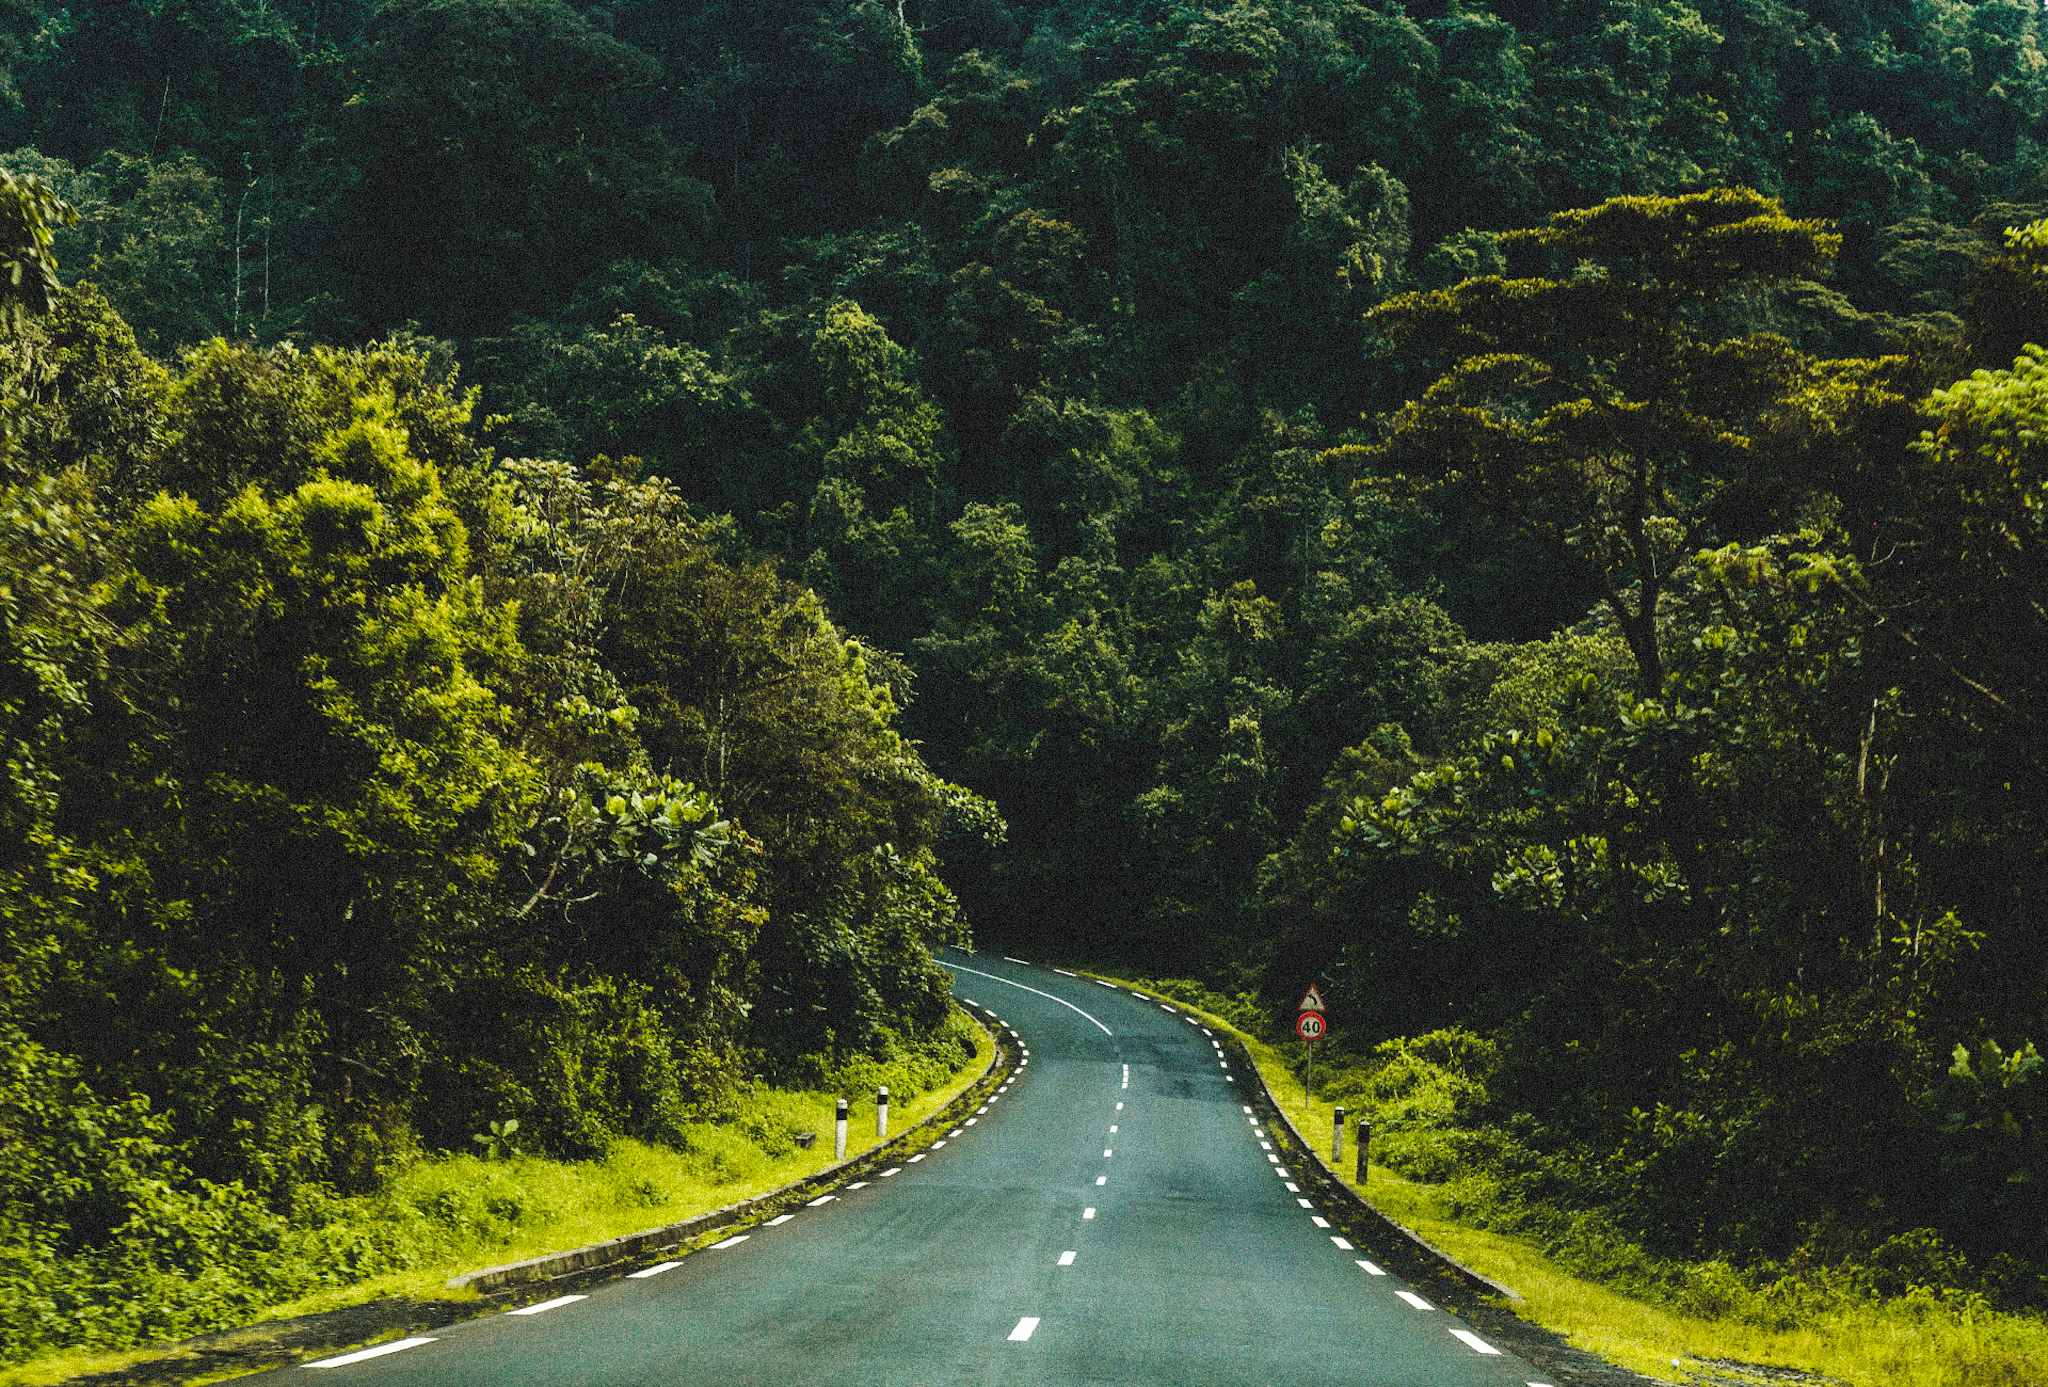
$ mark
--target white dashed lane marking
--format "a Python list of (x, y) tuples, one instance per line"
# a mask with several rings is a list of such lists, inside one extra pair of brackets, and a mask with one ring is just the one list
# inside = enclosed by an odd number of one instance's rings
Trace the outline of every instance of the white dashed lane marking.
[(643, 1279), (652, 1277), (673, 1269), (681, 1264), (675, 1261), (665, 1261), (652, 1266), (628, 1274), (631, 1279)]
[(1006, 961), (1019, 964), (1025, 966), (1030, 966), (1027, 961), (1008, 956), (1000, 956)]
[(1340, 1236), (1332, 1235), (1331, 1240), (1340, 1250), (1355, 1250), (1354, 1246), (1346, 1239)]
[(1470, 1331), (1453, 1328), (1450, 1333), (1478, 1353), (1489, 1355), (1499, 1355), (1501, 1351), (1486, 1342)]
[(826, 1194), (807, 1202), (806, 1207), (820, 1207), (825, 1204), (836, 1200), (839, 1196), (832, 1194)]
[(1106, 1185), (1107, 1176), (1105, 1175), (1096, 1177), (1096, 1185), (1101, 1186)]
[(881, 1172), (880, 1178), (886, 1178), (901, 1172), (902, 1167), (894, 1167)]
[(1385, 1276), (1385, 1272), (1375, 1264), (1367, 1260), (1359, 1259), (1356, 1264), (1371, 1276)]
[(775, 1227), (792, 1220), (796, 1215), (785, 1213), (767, 1221), (763, 1226), (770, 1227)]
[(856, 1181), (846, 1187), (849, 1191), (861, 1189), (867, 1187), (870, 1182), (866, 1181)]
[(1058, 1266), (1069, 1266), (1073, 1264), (1076, 1256), (1076, 1251), (1068, 1250), (1062, 1252), (1058, 1260)]
[(1009, 1340), (1019, 1342), (1029, 1340), (1040, 1322), (1039, 1317), (1022, 1317), (1008, 1336)]
[(1301, 1208), (1310, 1208), (1314, 1207), (1311, 1200), (1304, 1198), (1298, 1198), (1297, 1202)]
[(1312, 1216), (1312, 1221), (1318, 1228), (1327, 1230), (1331, 1226), (1328, 1220), (1318, 1215)]
[(1405, 1290), (1400, 1290), (1396, 1292), (1397, 1297), (1401, 1299), (1415, 1309), (1427, 1311), (1434, 1308), (1431, 1304), (1415, 1293)]
[(310, 1368), (330, 1368), (339, 1367), (387, 1355), (437, 1341), (429, 1337), (415, 1337), (379, 1345), (340, 1356), (305, 1364)]
[(1091, 1220), (1095, 1218), (1097, 1210), (1093, 1207), (1088, 1207), (1084, 1209), (1082, 1216), (1084, 1220)]
[(505, 1312), (510, 1315), (527, 1316), (536, 1315), (586, 1299), (584, 1295), (567, 1295), (510, 1311)]

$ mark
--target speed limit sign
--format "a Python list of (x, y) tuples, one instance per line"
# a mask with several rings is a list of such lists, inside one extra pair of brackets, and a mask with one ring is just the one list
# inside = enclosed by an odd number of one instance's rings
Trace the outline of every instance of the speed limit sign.
[(1317, 1011), (1304, 1011), (1299, 1013), (1296, 1027), (1298, 1035), (1305, 1041), (1314, 1041), (1319, 1039), (1325, 1034), (1326, 1024), (1324, 1015)]

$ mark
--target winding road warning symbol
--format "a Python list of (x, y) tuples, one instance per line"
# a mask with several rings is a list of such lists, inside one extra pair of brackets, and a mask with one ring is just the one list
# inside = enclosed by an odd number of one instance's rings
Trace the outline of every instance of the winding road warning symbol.
[(1311, 983), (1298, 1006), (1298, 1011), (1307, 1012), (1321, 1012), (1327, 1009), (1318, 987)]

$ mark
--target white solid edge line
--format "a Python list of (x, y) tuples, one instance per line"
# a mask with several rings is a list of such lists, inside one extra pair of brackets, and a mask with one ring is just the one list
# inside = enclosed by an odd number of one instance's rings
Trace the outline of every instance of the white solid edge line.
[(538, 1314), (586, 1299), (584, 1295), (576, 1294), (564, 1296), (506, 1312), (510, 1315), (529, 1316)]
[(1396, 1296), (1417, 1310), (1431, 1310), (1435, 1307), (1415, 1293), (1405, 1290), (1396, 1290)]
[(628, 1274), (630, 1279), (645, 1279), (661, 1274), (680, 1265), (678, 1261), (666, 1261)]
[(1030, 1339), (1040, 1322), (1040, 1317), (1021, 1317), (1017, 1325), (1008, 1336), (1009, 1341), (1021, 1342)]
[(1051, 994), (1007, 979), (955, 964), (949, 964), (954, 970), (972, 973), (1027, 991), (1056, 1002), (1073, 1010), (1097, 1026), (1107, 1035), (1113, 1035), (1109, 1028), (1094, 1017), (1077, 1006)]
[(742, 1234), (730, 1237), (711, 1245), (710, 1250), (719, 1250), (733, 1247), (747, 1240), (751, 1236)]
[(1072, 1250), (1066, 1250), (1061, 1253), (1058, 1262), (1058, 1266), (1067, 1266), (1072, 1265), (1076, 1257), (1076, 1252)]
[(380, 1345), (332, 1358), (306, 1363), (305, 1368), (332, 1368), (367, 1360), (437, 1341), (429, 1337), (414, 1337)]
[(1500, 1355), (1501, 1351), (1488, 1343), (1475, 1334), (1467, 1330), (1451, 1329), (1450, 1334), (1481, 1354), (1490, 1355)]
[(1368, 1260), (1358, 1259), (1356, 1264), (1370, 1275), (1383, 1277), (1386, 1273), (1376, 1265)]

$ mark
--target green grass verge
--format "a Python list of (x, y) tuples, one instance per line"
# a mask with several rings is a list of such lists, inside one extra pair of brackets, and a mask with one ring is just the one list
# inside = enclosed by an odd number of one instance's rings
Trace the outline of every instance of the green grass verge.
[[(621, 1138), (602, 1161), (570, 1162), (520, 1155), (493, 1162), (466, 1155), (423, 1160), (397, 1178), (385, 1198), (389, 1208), (423, 1218), (435, 1235), (417, 1263), (264, 1309), (251, 1325), (352, 1306), (390, 1295), (424, 1299), (480, 1299), (473, 1292), (450, 1290), (445, 1283), (461, 1273), (577, 1248), (659, 1226), (767, 1193), (815, 1174), (834, 1163), (832, 1138), (837, 1093), (760, 1088), (745, 1101), (740, 1122), (691, 1126), (687, 1151)], [(975, 1049), (974, 1058), (927, 1092), (878, 1067), (892, 1091), (890, 1130), (898, 1136), (959, 1096), (983, 1076), (994, 1060), (994, 1048), (979, 1027), (968, 1023)], [(86, 1374), (113, 1371), (166, 1355), (160, 1347), (111, 1351), (61, 1350), (0, 1370), (0, 1387), (44, 1387)], [(849, 1158), (877, 1147), (872, 1106), (857, 1105), (849, 1125)], [(820, 1134), (810, 1150), (798, 1149), (781, 1134), (806, 1129)]]
[[(1559, 1333), (1576, 1346), (1663, 1381), (1681, 1377), (1673, 1360), (1723, 1359), (1803, 1370), (1865, 1387), (2035, 1387), (2048, 1382), (2048, 1323), (2036, 1317), (1948, 1306), (1930, 1297), (1902, 1296), (1828, 1314), (1797, 1329), (1771, 1330), (1732, 1319), (1708, 1319), (1653, 1305), (1561, 1269), (1530, 1240), (1465, 1224), (1446, 1216), (1436, 1191), (1373, 1163), (1366, 1188), (1358, 1186), (1349, 1168), (1339, 1173), (1351, 1187), (1365, 1189), (1373, 1206), (1472, 1269), (1517, 1291), (1525, 1300), (1505, 1306), (1529, 1321)], [(1307, 1141), (1327, 1145), (1335, 1105), (1310, 1097), (1282, 1051), (1209, 1011), (1175, 997), (1177, 1003), (1244, 1042), (1275, 1100)], [(1099, 975), (1141, 989), (1158, 990), (1153, 981)]]

